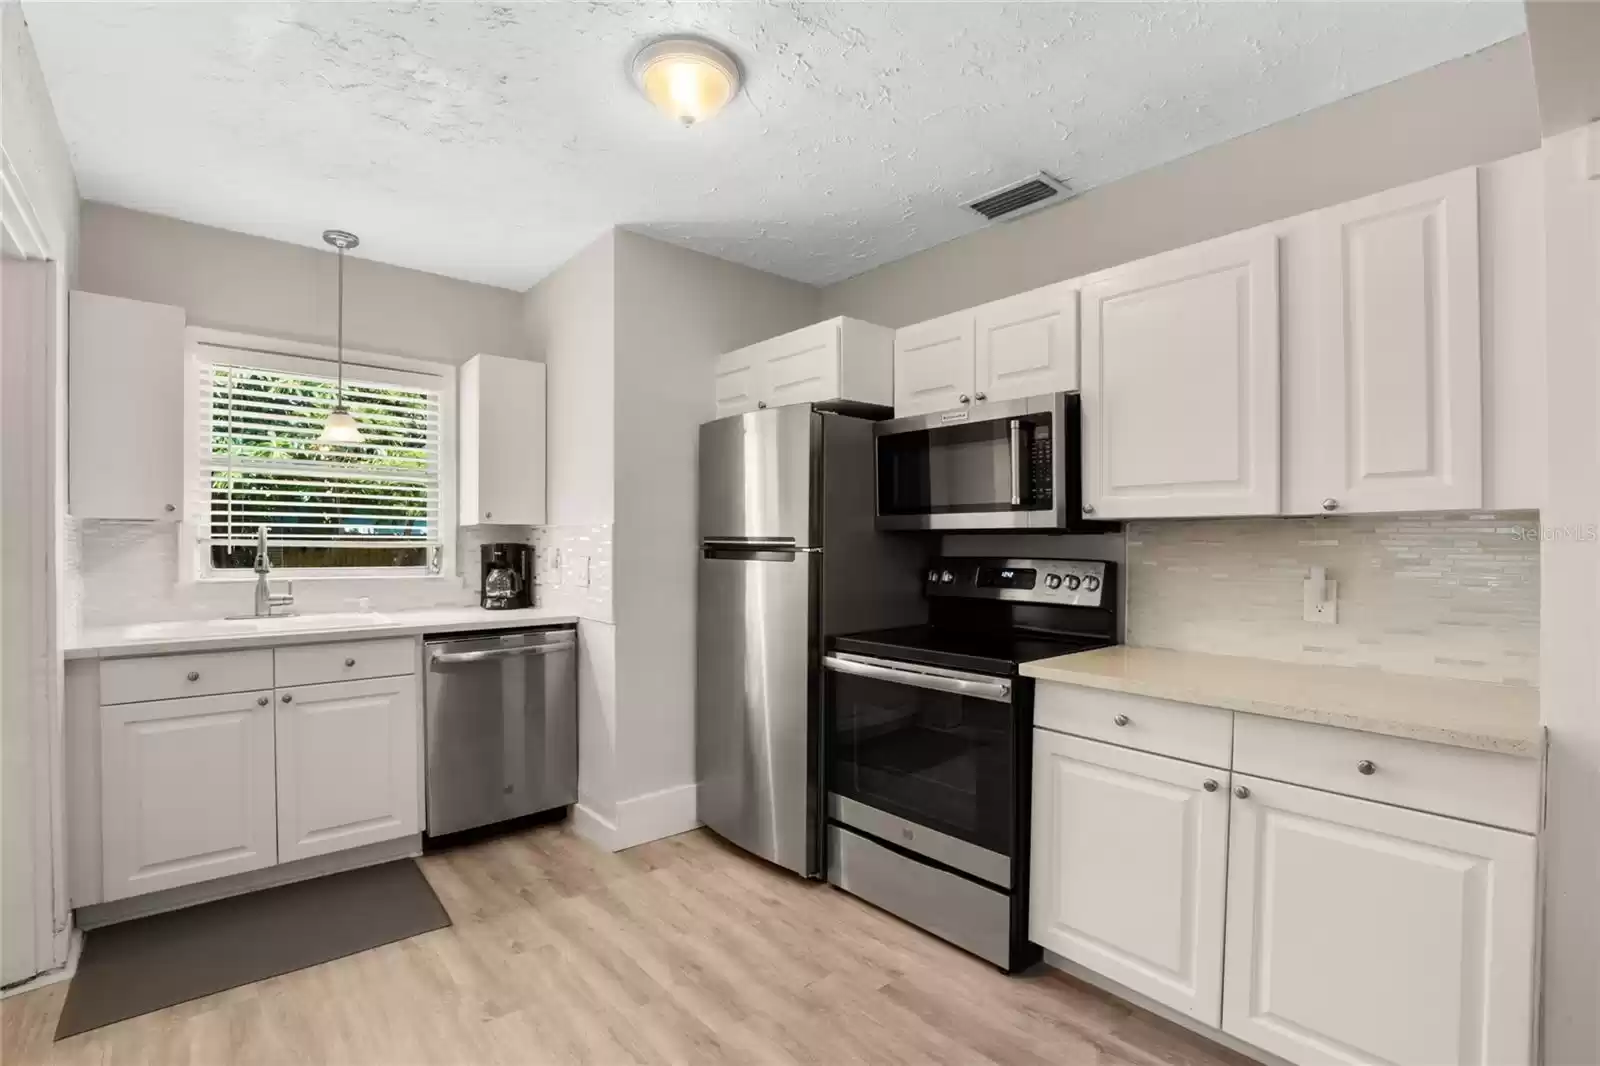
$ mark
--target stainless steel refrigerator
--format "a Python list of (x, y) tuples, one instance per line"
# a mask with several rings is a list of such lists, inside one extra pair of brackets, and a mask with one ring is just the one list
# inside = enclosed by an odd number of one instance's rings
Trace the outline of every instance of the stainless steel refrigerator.
[(727, 840), (762, 858), (810, 877), (822, 874), (822, 644), (827, 635), (922, 621), (920, 574), (926, 542), (918, 537), (875, 530), (872, 421), (800, 404), (729, 417), (702, 425), (699, 452), (700, 551), (697, 616), (696, 750), (700, 821)]

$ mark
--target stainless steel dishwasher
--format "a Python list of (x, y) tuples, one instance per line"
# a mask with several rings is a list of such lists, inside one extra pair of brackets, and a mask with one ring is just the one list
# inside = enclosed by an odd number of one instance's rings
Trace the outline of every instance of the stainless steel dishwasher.
[(577, 646), (575, 629), (563, 628), (431, 639), (424, 642), (427, 674), (425, 714), (427, 834), (435, 837), (570, 805), (577, 796)]

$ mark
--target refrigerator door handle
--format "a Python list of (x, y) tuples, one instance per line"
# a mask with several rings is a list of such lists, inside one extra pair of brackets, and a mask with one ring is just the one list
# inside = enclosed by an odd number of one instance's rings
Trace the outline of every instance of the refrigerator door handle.
[(702, 541), (702, 554), (705, 559), (764, 561), (791, 561), (799, 554), (820, 552), (819, 548), (797, 546), (792, 538), (775, 538), (768, 540), (749, 538), (707, 538)]

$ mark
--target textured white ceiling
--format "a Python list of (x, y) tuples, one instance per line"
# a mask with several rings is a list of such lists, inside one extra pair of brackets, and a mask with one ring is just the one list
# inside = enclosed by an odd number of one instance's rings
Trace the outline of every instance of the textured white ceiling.
[[(524, 290), (614, 224), (807, 282), (830, 283), (978, 228), (960, 202), (1043, 168), (1082, 191), (1517, 35), (1525, 28), (1522, 3), (957, 3), (695, 4), (30, 3), (24, 7), (85, 197), (312, 246), (327, 225), (354, 229), (371, 259)], [(715, 121), (687, 131), (673, 126), (633, 91), (626, 69), (632, 53), (653, 36), (684, 30), (726, 44), (747, 71), (746, 91)]]

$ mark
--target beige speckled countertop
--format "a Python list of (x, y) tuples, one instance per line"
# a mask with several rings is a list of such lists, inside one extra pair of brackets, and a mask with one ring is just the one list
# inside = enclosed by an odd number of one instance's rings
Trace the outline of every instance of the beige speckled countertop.
[(1301, 664), (1150, 648), (1118, 646), (1031, 662), (1021, 668), (1023, 675), (1039, 679), (1463, 747), (1537, 758), (1545, 745), (1537, 688), (1389, 673), (1369, 669)]

